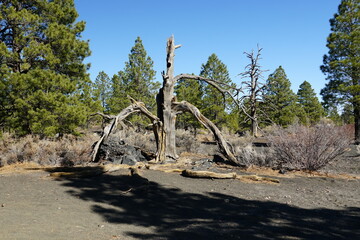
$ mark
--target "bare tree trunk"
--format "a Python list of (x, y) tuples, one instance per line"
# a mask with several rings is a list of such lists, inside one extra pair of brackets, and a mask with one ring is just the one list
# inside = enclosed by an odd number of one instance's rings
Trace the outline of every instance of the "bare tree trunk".
[[(249, 100), (250, 100), (250, 105), (251, 111), (250, 109), (251, 123), (251, 130), (252, 136), (257, 137), (258, 124), (257, 111), (257, 105), (255, 91), (255, 85), (252, 89), (252, 93)], [(254, 83), (253, 79), (252, 82)]]
[(180, 45), (175, 46), (174, 42), (174, 38), (173, 36), (168, 39), (167, 44), (167, 70), (165, 75), (163, 72), (163, 87), (159, 91), (157, 98), (158, 114), (159, 119), (163, 122), (165, 145), (165, 157), (169, 158), (174, 160), (178, 158), (176, 151), (175, 137), (176, 131), (175, 127), (176, 119), (176, 113), (172, 109), (171, 103), (175, 100), (174, 91), (174, 86), (176, 82), (176, 79), (174, 79), (174, 63), (175, 49), (180, 47)]
[(253, 51), (250, 53), (245, 52), (246, 56), (250, 59), (251, 63), (246, 66), (246, 72), (240, 74), (244, 77), (250, 77), (250, 81), (246, 81), (242, 82), (242, 83), (249, 92), (249, 94), (245, 95), (243, 99), (249, 99), (250, 111), (249, 115), (244, 108), (243, 111), (249, 118), (251, 122), (251, 131), (252, 135), (256, 137), (258, 134), (259, 123), (258, 122), (258, 104), (259, 98), (263, 91), (264, 85), (261, 83), (259, 81), (262, 76), (262, 72), (261, 67), (258, 62), (259, 62), (262, 48), (258, 48), (256, 56)]
[(360, 145), (360, 104), (358, 102), (354, 102), (353, 104), (354, 110), (355, 126), (355, 143), (356, 145)]
[(251, 66), (251, 71), (250, 75), (251, 79), (251, 91), (250, 102), (251, 112), (250, 114), (252, 118), (251, 119), (251, 130), (252, 136), (257, 136), (257, 129), (258, 125), (257, 118), (257, 106), (256, 97), (257, 84), (258, 76), (256, 76), (256, 68), (255, 66)]
[[(175, 45), (173, 36), (167, 40), (167, 69), (166, 74), (163, 72), (163, 86), (159, 91), (157, 96), (158, 118), (163, 122), (165, 145), (165, 159), (177, 159), (178, 157), (176, 150), (175, 138), (176, 132), (175, 126), (176, 120), (176, 113), (179, 111), (187, 111), (191, 113), (208, 129), (213, 133), (218, 144), (221, 153), (230, 161), (236, 164), (238, 164), (236, 159), (231, 150), (230, 147), (224, 139), (219, 129), (208, 119), (202, 115), (196, 107), (186, 102), (177, 103), (174, 94), (174, 87), (177, 81), (184, 79), (204, 81), (214, 87), (225, 96), (227, 94), (234, 99), (229, 90), (225, 90), (223, 87), (224, 84), (215, 80), (187, 74), (181, 74), (174, 77), (174, 63), (175, 49), (181, 47), (181, 45)], [(231, 88), (231, 86), (226, 86)]]

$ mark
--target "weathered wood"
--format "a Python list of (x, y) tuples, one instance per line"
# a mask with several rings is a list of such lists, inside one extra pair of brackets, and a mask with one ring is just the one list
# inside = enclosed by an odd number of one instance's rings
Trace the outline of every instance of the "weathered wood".
[(242, 101), (248, 100), (249, 106), (249, 113), (247, 113), (245, 108), (242, 109), (244, 113), (248, 116), (251, 123), (251, 131), (252, 135), (256, 137), (258, 136), (259, 124), (258, 116), (259, 106), (258, 102), (261, 100), (261, 96), (263, 93), (265, 86), (264, 84), (259, 82), (262, 77), (262, 73), (264, 72), (259, 64), (259, 60), (261, 59), (261, 54), (262, 48), (258, 48), (256, 56), (253, 50), (251, 53), (243, 52), (250, 59), (251, 63), (246, 66), (246, 71), (240, 74), (243, 78), (248, 77), (251, 79), (248, 81), (243, 81), (242, 83), (243, 87), (247, 90), (248, 94), (243, 96)]
[(239, 163), (233, 153), (231, 147), (226, 141), (221, 133), (221, 131), (217, 128), (215, 124), (213, 123), (203, 115), (201, 113), (199, 109), (193, 105), (185, 101), (181, 101), (183, 102), (173, 102), (172, 105), (174, 110), (178, 111), (189, 112), (193, 114), (198, 121), (214, 135), (215, 140), (217, 143), (220, 151), (224, 156), (227, 159), (238, 166)]
[(237, 164), (236, 158), (235, 158), (228, 145), (221, 134), (220, 130), (208, 119), (204, 117), (196, 107), (188, 103), (186, 103), (182, 108), (180, 103), (173, 104), (177, 101), (174, 95), (174, 87), (177, 81), (184, 79), (204, 81), (217, 89), (224, 97), (228, 94), (235, 100), (234, 96), (225, 88), (230, 88), (238, 93), (239, 90), (231, 86), (215, 80), (193, 75), (185, 74), (181, 74), (174, 77), (174, 63), (175, 49), (182, 45), (175, 45), (173, 36), (167, 40), (167, 69), (166, 74), (163, 72), (163, 86), (160, 90), (157, 96), (158, 116), (163, 123), (165, 143), (165, 157), (168, 159), (177, 159), (175, 136), (176, 132), (175, 126), (176, 120), (176, 115), (179, 110), (184, 110), (193, 113), (196, 118), (208, 129), (213, 133), (219, 146), (220, 150), (224, 155), (227, 158), (233, 163)]
[(235, 179), (243, 181), (259, 182), (274, 183), (279, 183), (281, 182), (277, 179), (272, 178), (268, 177), (263, 177), (255, 175), (238, 175), (234, 172), (226, 173), (219, 173), (208, 171), (195, 171), (186, 169), (182, 171), (181, 175), (185, 177), (197, 178), (201, 178), (222, 179)]
[(175, 49), (180, 47), (182, 45), (175, 45), (173, 36), (168, 39), (166, 48), (167, 52), (167, 60), (166, 58), (167, 68), (166, 73), (167, 74), (163, 73), (163, 85), (159, 92), (157, 97), (158, 115), (163, 124), (163, 136), (165, 140), (164, 146), (165, 154), (164, 152), (166, 158), (175, 159), (179, 158), (176, 152), (175, 136), (176, 132), (175, 126), (176, 120), (176, 113), (172, 110), (171, 105), (174, 99), (174, 86), (176, 82), (174, 78), (174, 63)]
[[(119, 113), (116, 117), (112, 117), (110, 124), (105, 127), (104, 132), (101, 138), (96, 144), (93, 151), (92, 156), (93, 161), (96, 159), (99, 148), (101, 144), (116, 127), (119, 121), (121, 121), (134, 112), (141, 112), (150, 118), (153, 123), (153, 128), (157, 145), (156, 162), (163, 162), (167, 160), (176, 160), (178, 157), (176, 150), (176, 131), (175, 126), (176, 120), (176, 116), (179, 111), (186, 111), (191, 113), (208, 129), (212, 132), (219, 147), (221, 153), (232, 163), (238, 164), (230, 145), (225, 140), (220, 131), (211, 121), (201, 114), (199, 110), (194, 106), (186, 102), (177, 103), (174, 93), (174, 86), (178, 80), (185, 79), (204, 81), (214, 87), (225, 96), (227, 94), (231, 96), (236, 103), (235, 98), (228, 89), (230, 88), (237, 95), (240, 90), (215, 80), (187, 74), (181, 74), (175, 77), (174, 76), (174, 65), (175, 49), (179, 48), (182, 45), (175, 45), (174, 38), (172, 35), (168, 40), (166, 49), (167, 53), (166, 64), (166, 73), (162, 72), (163, 81), (163, 85), (156, 97), (157, 105), (157, 117), (155, 116), (146, 109), (143, 103), (140, 103), (133, 100), (133, 104), (128, 107)], [(102, 116), (109, 118), (107, 115)]]
[(267, 177), (263, 177), (255, 175), (238, 175), (237, 174), (236, 179), (241, 180), (259, 182), (277, 183), (281, 183), (280, 182), (278, 179)]
[[(149, 118), (153, 123), (153, 129), (155, 136), (157, 147), (156, 159), (154, 160), (157, 162), (161, 162), (165, 160), (165, 152), (163, 130), (162, 123), (159, 118), (152, 114), (145, 106), (142, 102), (138, 102), (133, 99), (129, 97), (132, 102), (132, 104), (126, 108), (121, 111), (118, 115), (111, 117), (111, 122), (105, 126), (103, 133), (100, 139), (96, 143), (91, 154), (91, 160), (96, 161), (99, 149), (104, 140), (116, 129), (118, 123), (121, 122), (130, 115), (134, 113), (140, 112)], [(104, 116), (108, 117), (107, 115)]]
[(213, 79), (206, 78), (199, 76), (187, 74), (181, 74), (174, 77), (175, 81), (178, 81), (183, 79), (190, 80), (195, 80), (205, 82), (213, 87), (221, 93), (225, 101), (226, 94), (228, 96), (229, 96), (239, 109), (241, 109), (244, 114), (250, 119), (252, 119), (252, 117), (247, 111), (245, 108), (243, 103), (247, 96), (244, 96), (240, 98), (238, 98), (239, 94), (244, 92), (241, 88), (237, 88), (233, 86), (218, 81)]
[(227, 173), (219, 173), (208, 171), (195, 171), (187, 169), (182, 171), (182, 176), (196, 178), (204, 178), (223, 179), (235, 179), (237, 175), (236, 174), (235, 172)]

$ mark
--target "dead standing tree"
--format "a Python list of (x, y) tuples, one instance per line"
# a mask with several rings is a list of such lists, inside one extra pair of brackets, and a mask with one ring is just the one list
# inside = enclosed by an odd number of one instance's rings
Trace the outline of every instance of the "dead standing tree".
[(262, 77), (262, 73), (266, 71), (261, 70), (261, 65), (260, 67), (259, 62), (261, 55), (262, 48), (258, 48), (256, 55), (255, 55), (253, 50), (251, 53), (243, 52), (249, 58), (251, 62), (245, 67), (246, 72), (239, 74), (244, 78), (250, 78), (250, 80), (242, 82), (242, 89), (248, 93), (242, 96), (240, 100), (241, 102), (248, 101), (248, 105), (249, 105), (248, 109), (242, 108), (243, 111), (247, 116), (251, 122), (251, 131), (252, 135), (256, 137), (258, 135), (259, 123), (258, 114), (259, 116), (259, 101), (261, 101), (265, 85), (259, 81)]
[(176, 82), (182, 79), (188, 79), (206, 81), (225, 95), (225, 94), (229, 93), (221, 87), (217, 81), (187, 74), (182, 74), (174, 77), (174, 64), (175, 49), (181, 46), (175, 46), (173, 37), (168, 39), (167, 46), (167, 69), (166, 73), (163, 73), (163, 87), (161, 88), (157, 97), (158, 111), (158, 115), (157, 117), (153, 115), (145, 108), (144, 104), (132, 100), (133, 104), (122, 111), (116, 116), (107, 116), (100, 114), (101, 115), (111, 119), (110, 124), (104, 128), (104, 134), (95, 146), (92, 155), (92, 159), (95, 160), (97, 155), (98, 150), (103, 140), (116, 128), (117, 124), (131, 114), (136, 112), (140, 112), (148, 116), (153, 123), (155, 136), (157, 144), (156, 162), (162, 162), (168, 159), (177, 159), (175, 140), (175, 130), (176, 116), (178, 113), (187, 111), (191, 113), (209, 130), (213, 133), (218, 144), (221, 153), (230, 161), (234, 163), (238, 163), (232, 152), (230, 147), (224, 139), (219, 130), (213, 123), (200, 113), (200, 112), (196, 107), (185, 101), (179, 102), (175, 102), (174, 89)]
[(162, 72), (163, 81), (163, 85), (157, 96), (157, 107), (158, 109), (157, 116), (154, 115), (146, 109), (144, 104), (136, 101), (132, 98), (132, 104), (123, 110), (116, 116), (109, 116), (99, 113), (99, 115), (105, 116), (111, 120), (110, 124), (105, 127), (102, 136), (95, 146), (92, 153), (92, 160), (95, 161), (97, 157), (98, 151), (102, 143), (116, 128), (117, 124), (133, 113), (139, 112), (144, 114), (153, 122), (153, 126), (157, 147), (156, 162), (164, 162), (168, 160), (176, 160), (178, 157), (176, 150), (175, 124), (177, 114), (184, 112), (189, 112), (206, 128), (213, 134), (220, 151), (227, 160), (235, 164), (239, 164), (233, 153), (231, 146), (226, 142), (219, 129), (194, 106), (186, 101), (176, 102), (176, 98), (174, 94), (174, 87), (177, 82), (182, 79), (204, 81), (211, 85), (224, 95), (228, 94), (233, 97), (230, 92), (222, 87), (222, 83), (215, 80), (188, 74), (181, 74), (174, 77), (174, 65), (175, 49), (181, 47), (181, 45), (175, 45), (173, 36), (168, 39), (166, 48), (167, 54), (167, 60), (166, 58), (167, 67), (166, 72)]

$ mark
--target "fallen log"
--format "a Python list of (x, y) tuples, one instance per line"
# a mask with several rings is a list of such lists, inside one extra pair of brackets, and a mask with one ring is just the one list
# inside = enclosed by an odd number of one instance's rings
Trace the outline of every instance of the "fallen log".
[(236, 176), (236, 179), (241, 180), (246, 180), (260, 182), (266, 182), (275, 183), (279, 183), (281, 182), (277, 179), (272, 178), (268, 177), (262, 177), (255, 175), (243, 175), (239, 176), (240, 175)]
[(186, 169), (182, 171), (181, 175), (185, 177), (197, 178), (201, 178), (222, 179), (235, 179), (248, 181), (263, 182), (278, 183), (281, 182), (277, 179), (267, 177), (263, 177), (255, 175), (238, 175), (234, 172), (226, 173), (219, 173), (208, 171), (195, 171)]
[(195, 171), (186, 169), (182, 171), (182, 176), (186, 177), (199, 178), (204, 178), (223, 179), (234, 179), (236, 178), (236, 174), (235, 172), (227, 173), (219, 173), (207, 171)]
[(131, 166), (124, 164), (116, 165), (110, 164), (102, 166), (92, 167), (88, 167), (84, 168), (80, 167), (68, 168), (48, 168), (47, 171), (51, 171), (50, 172), (49, 176), (57, 178), (84, 178), (97, 176), (105, 173), (109, 173), (118, 171), (124, 169), (129, 169), (130, 171), (130, 176), (139, 175), (138, 167), (142, 168), (144, 164), (140, 163), (136, 165), (135, 166)]

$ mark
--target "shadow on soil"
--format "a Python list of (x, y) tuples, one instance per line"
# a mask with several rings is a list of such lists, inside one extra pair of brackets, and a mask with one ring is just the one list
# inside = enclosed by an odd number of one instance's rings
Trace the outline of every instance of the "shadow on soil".
[(73, 196), (88, 201), (94, 202), (92, 210), (103, 217), (107, 221), (114, 224), (127, 224), (153, 229), (153, 234), (141, 232), (125, 232), (129, 236), (139, 239), (360, 239), (360, 208), (349, 208), (345, 210), (315, 209), (303, 209), (269, 201), (252, 201), (218, 193), (196, 194), (184, 192), (179, 189), (165, 187), (156, 182), (149, 181), (145, 178), (138, 176), (110, 175), (106, 174), (97, 177), (87, 178), (61, 179), (64, 186), (73, 188), (68, 192)]

